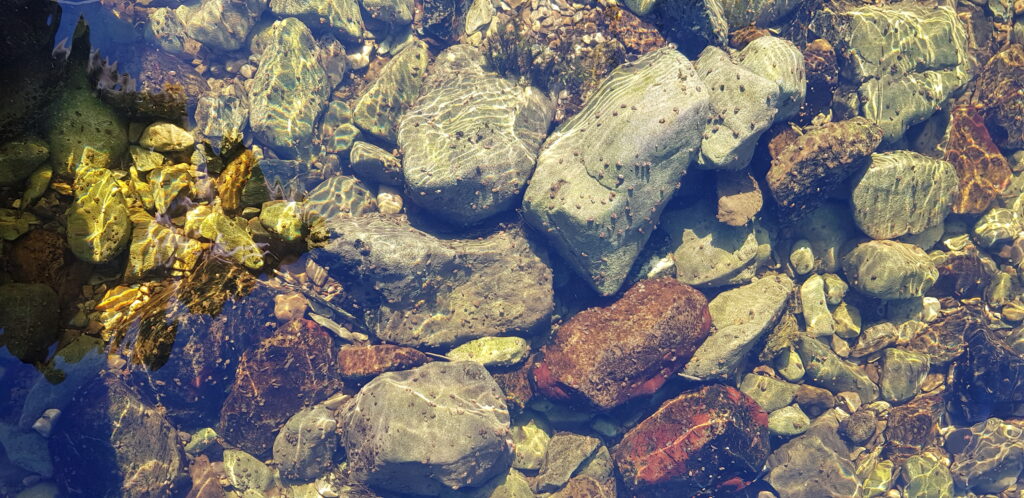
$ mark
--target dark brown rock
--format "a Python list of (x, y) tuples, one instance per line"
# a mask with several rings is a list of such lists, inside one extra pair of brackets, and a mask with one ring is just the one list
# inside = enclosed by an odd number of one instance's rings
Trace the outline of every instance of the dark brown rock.
[(991, 329), (983, 323), (974, 323), (965, 333), (966, 346), (964, 355), (957, 360), (954, 372), (952, 406), (957, 413), (970, 423), (982, 421), (990, 417), (1007, 418), (1016, 418), (1024, 408), (1024, 355), (1009, 342), (1024, 334), (1024, 328), (1020, 327), (1012, 331), (999, 331)]
[(794, 140), (775, 156), (766, 177), (767, 184), (784, 217), (792, 220), (797, 219), (819, 205), (849, 176), (866, 164), (866, 160), (882, 141), (882, 129), (862, 116), (844, 121), (827, 123), (821, 126), (811, 128)]
[(991, 203), (1008, 185), (1012, 177), (1012, 172), (1007, 161), (991, 138), (985, 126), (980, 108), (970, 105), (961, 105), (951, 111), (946, 148), (945, 160), (951, 163), (956, 169), (959, 180), (959, 188), (952, 208), (954, 213), (962, 214), (966, 213), (975, 214), (983, 213)]
[(600, 480), (590, 476), (582, 475), (578, 475), (568, 481), (562, 489), (550, 494), (550, 498), (615, 498), (617, 486), (614, 477)]
[(904, 405), (892, 408), (888, 415), (888, 420), (884, 434), (887, 444), (883, 452), (883, 457), (892, 460), (898, 466), (909, 457), (920, 453), (923, 449), (940, 444), (938, 424), (943, 411), (943, 402), (940, 396), (918, 398)]
[(338, 351), (339, 374), (346, 380), (365, 380), (376, 376), (382, 373), (391, 371), (406, 370), (426, 363), (429, 359), (425, 354), (414, 348), (387, 344), (378, 345), (345, 345)]
[(0, 286), (0, 348), (6, 348), (11, 354), (25, 362), (42, 361), (46, 359), (48, 347), (58, 339), (59, 329), (59, 309), (57, 296), (49, 286), (42, 284), (7, 283)]
[(834, 92), (838, 84), (838, 67), (835, 50), (827, 40), (818, 38), (808, 43), (803, 50), (807, 83), (807, 91), (804, 103), (801, 108), (797, 117), (798, 122), (805, 125), (810, 123), (815, 116), (821, 113), (827, 113), (831, 106)]
[(716, 186), (718, 198), (718, 207), (717, 216), (718, 220), (731, 226), (742, 226), (749, 222), (761, 209), (763, 204), (762, 194), (759, 185), (749, 171), (744, 170), (740, 171), (716, 171)]
[(743, 488), (761, 471), (770, 451), (766, 412), (751, 398), (732, 387), (721, 385), (710, 385), (694, 391), (689, 391), (666, 403), (653, 414), (627, 433), (613, 451), (613, 457), (626, 485), (637, 497), (673, 497), (706, 494), (722, 496)]
[(215, 464), (211, 463), (206, 455), (199, 455), (192, 462), (189, 467), (189, 472), (192, 482), (192, 486), (185, 498), (222, 498), (228, 495), (220, 481), (224, 478), (222, 469), (218, 469), (219, 463)]
[(343, 387), (337, 373), (334, 348), (327, 332), (314, 322), (299, 319), (284, 325), (276, 331), (274, 335), (243, 354), (239, 363), (234, 384), (223, 406), (218, 431), (225, 439), (255, 456), (263, 456), (270, 449), (277, 431), (284, 422), (304, 406), (314, 404), (339, 391)]
[(927, 354), (932, 365), (940, 365), (948, 363), (962, 354), (965, 347), (965, 336), (967, 332), (983, 325), (979, 317), (965, 308), (961, 307), (949, 312), (944, 312), (939, 319), (928, 324), (923, 331), (912, 339), (906, 347), (908, 351)]
[(67, 317), (77, 309), (70, 305), (81, 296), (81, 288), (91, 273), (91, 265), (73, 257), (68, 249), (65, 237), (53, 231), (40, 228), (30, 231), (12, 243), (6, 265), (15, 281), (25, 283), (36, 283), (48, 285), (58, 294), (63, 316)]
[(976, 96), (987, 110), (987, 123), (997, 144), (1005, 148), (1017, 148), (1024, 147), (1024, 46), (1018, 43), (1008, 45), (989, 59), (976, 80)]
[(839, 428), (839, 434), (844, 437), (852, 443), (859, 445), (865, 443), (875, 434), (877, 423), (877, 415), (874, 410), (864, 408), (860, 408), (849, 417), (841, 422)]
[(980, 297), (988, 286), (992, 277), (982, 260), (979, 252), (975, 246), (972, 244), (960, 251), (951, 251), (947, 253), (942, 261), (936, 263), (939, 275), (935, 283), (928, 291), (928, 295), (941, 297), (950, 296), (962, 298)]
[(812, 417), (819, 415), (835, 406), (835, 397), (831, 392), (825, 389), (806, 384), (802, 384), (796, 389), (794, 399), (806, 413)]
[(505, 400), (508, 405), (510, 412), (514, 414), (522, 411), (533, 396), (533, 388), (530, 382), (529, 373), (532, 362), (528, 361), (527, 363), (513, 370), (505, 372), (492, 372), (492, 376), (505, 395)]
[(532, 370), (532, 376), (540, 392), (552, 399), (581, 399), (601, 409), (610, 409), (634, 398), (652, 393), (685, 364), (708, 335), (711, 321), (706, 299), (699, 291), (672, 278), (662, 278), (653, 280), (643, 280), (627, 291), (619, 300), (604, 308), (592, 308), (578, 313), (556, 331), (552, 343), (542, 348), (542, 357)]

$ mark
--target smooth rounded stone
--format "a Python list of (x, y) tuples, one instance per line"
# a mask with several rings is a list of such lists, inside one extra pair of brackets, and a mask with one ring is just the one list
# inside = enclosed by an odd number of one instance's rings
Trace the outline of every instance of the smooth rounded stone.
[(333, 32), (338, 33), (348, 41), (358, 41), (363, 37), (364, 27), (358, 0), (270, 0), (269, 5), (270, 10), (279, 17), (295, 17), (307, 24), (310, 28), (315, 30), (319, 29), (325, 24), (333, 28)]
[(352, 146), (349, 155), (350, 164), (357, 177), (369, 183), (401, 187), (403, 183), (402, 166), (401, 161), (389, 152), (375, 145), (357, 140)]
[(178, 15), (185, 21), (186, 31), (189, 36), (215, 51), (229, 52), (240, 49), (266, 7), (268, 0), (203, 0), (200, 4), (185, 11), (179, 11)]
[(970, 80), (971, 63), (965, 27), (954, 9), (946, 6), (936, 8), (914, 4), (846, 6), (818, 9), (812, 17), (811, 30), (834, 44), (843, 59), (843, 82), (857, 87), (856, 112), (879, 124), (883, 129), (885, 142), (897, 141), (908, 128), (927, 119), (951, 96)]
[(63, 489), (72, 489), (82, 496), (173, 496), (185, 491), (187, 485), (186, 462), (177, 431), (167, 420), (160, 409), (147, 403), (115, 373), (90, 378), (69, 404), (49, 441), (50, 452), (54, 462), (54, 476)]
[(162, 167), (164, 163), (168, 160), (164, 155), (159, 152), (141, 147), (137, 145), (131, 145), (129, 148), (129, 153), (132, 160), (132, 166), (139, 172), (147, 172), (155, 170)]
[(370, 189), (357, 178), (343, 175), (338, 175), (327, 179), (309, 191), (301, 205), (303, 224), (312, 229), (317, 225), (342, 217), (358, 217), (377, 211), (375, 197)]
[(218, 437), (219, 437), (214, 429), (210, 427), (206, 427), (198, 430), (190, 435), (189, 441), (183, 448), (186, 453), (193, 456), (199, 455), (215, 443)]
[(958, 180), (955, 169), (948, 162), (927, 157), (912, 151), (895, 151), (871, 155), (869, 166), (852, 179), (851, 203), (855, 222), (862, 231), (874, 239), (889, 239), (908, 234), (916, 234), (941, 223), (950, 212), (957, 188)]
[(396, 188), (385, 185), (379, 185), (376, 201), (378, 209), (382, 214), (398, 214), (403, 211), (404, 203), (402, 195)]
[(829, 306), (839, 306), (849, 290), (849, 285), (840, 277), (833, 273), (826, 273), (822, 275), (824, 281), (826, 300)]
[(708, 304), (714, 331), (700, 346), (682, 371), (686, 375), (706, 380), (718, 377), (729, 377), (747, 357), (749, 352), (774, 325), (784, 309), (793, 288), (793, 281), (785, 275), (777, 274), (763, 277), (747, 285), (721, 293)]
[(87, 150), (91, 149), (106, 155), (109, 161), (117, 161), (128, 149), (127, 124), (123, 118), (95, 95), (93, 89), (85, 81), (78, 85), (74, 82), (49, 106), (45, 124), (46, 138), (49, 145), (51, 163), (57, 176), (68, 177), (74, 175), (72, 169), (82, 161)]
[(489, 24), (496, 13), (493, 3), (488, 0), (473, 0), (466, 14), (465, 33), (471, 35), (478, 31), (482, 28)]
[(321, 142), (325, 151), (334, 154), (344, 154), (352, 148), (354, 142), (361, 137), (361, 133), (352, 121), (352, 110), (345, 102), (338, 100), (332, 100), (328, 105), (327, 110), (323, 117), (320, 132)]
[(0, 186), (11, 186), (29, 177), (50, 155), (49, 146), (45, 141), (35, 137), (27, 137), (6, 143), (0, 145)]
[(429, 50), (424, 42), (417, 39), (405, 46), (401, 51), (385, 64), (376, 80), (369, 85), (357, 99), (353, 109), (353, 122), (363, 131), (389, 143), (396, 143), (399, 120), (420, 94), (430, 57)]
[(850, 355), (857, 358), (869, 355), (879, 351), (895, 343), (904, 335), (900, 327), (889, 321), (883, 321), (871, 325), (865, 328), (859, 337), (855, 347), (851, 352)]
[(338, 216), (313, 229), (308, 239), (314, 261), (338, 273), (334, 276), (353, 288), (366, 291), (371, 330), (381, 340), (409, 346), (444, 347), (477, 338), (529, 331), (548, 318), (553, 308), (552, 272), (543, 248), (530, 242), (519, 228), (496, 231), (480, 239), (439, 238), (410, 226), (404, 216), (371, 213), (360, 217)]
[(302, 204), (290, 201), (278, 200), (263, 203), (259, 216), (260, 224), (270, 232), (279, 236), (286, 241), (295, 241), (301, 239), (304, 231), (304, 225), (302, 219)]
[(820, 341), (811, 337), (801, 337), (797, 343), (797, 350), (804, 364), (808, 382), (822, 387), (834, 393), (849, 391), (858, 393), (863, 401), (873, 401), (878, 398), (878, 386), (871, 381), (859, 368), (839, 358), (830, 348)]
[(770, 451), (767, 415), (754, 400), (732, 387), (715, 384), (685, 392), (663, 404), (656, 412), (633, 427), (611, 451), (624, 483), (631, 492), (648, 496), (692, 496), (703, 490), (719, 488), (735, 490), (737, 482), (750, 482), (762, 469)]
[(810, 242), (816, 259), (815, 264), (815, 271), (825, 273), (837, 272), (840, 268), (842, 256), (846, 250), (844, 246), (848, 240), (857, 235), (847, 203), (827, 202), (803, 217), (793, 228), (796, 235)]
[(928, 228), (918, 234), (906, 234), (899, 237), (896, 240), (921, 247), (923, 250), (928, 251), (942, 238), (945, 229), (944, 224), (939, 224)]
[(907, 351), (897, 348), (887, 348), (882, 354), (882, 362), (880, 386), (883, 399), (895, 404), (904, 402), (912, 398), (920, 392), (920, 387), (928, 373), (930, 364), (927, 355)]
[(811, 244), (806, 239), (798, 239), (793, 245), (790, 250), (789, 259), (790, 264), (796, 274), (801, 275), (809, 273), (813, 270), (815, 263), (815, 258)]
[(443, 489), (441, 493), (441, 498), (534, 498), (534, 494), (531, 488), (530, 481), (520, 472), (514, 469), (509, 469), (508, 473), (494, 478), (479, 487), (469, 487), (458, 490)]
[(757, 402), (765, 411), (770, 413), (780, 409), (792, 403), (798, 386), (794, 384), (762, 375), (749, 373), (744, 376), (738, 388)]
[(784, 217), (793, 220), (801, 218), (818, 206), (842, 185), (849, 176), (863, 167), (882, 139), (882, 129), (862, 116), (848, 120), (828, 123), (806, 129), (773, 158), (766, 180), (770, 192), (781, 210)]
[(956, 169), (959, 180), (957, 197), (952, 209), (955, 214), (972, 213), (976, 214), (984, 212), (1005, 188), (1009, 185), (1012, 175), (1009, 163), (992, 139), (986, 126), (983, 114), (972, 105), (961, 105), (952, 109), (948, 129), (948, 136), (945, 146), (945, 157)]
[(757, 181), (749, 171), (719, 171), (715, 173), (716, 185), (716, 191), (718, 198), (718, 207), (717, 220), (731, 226), (742, 226), (751, 221), (761, 210), (763, 203), (761, 191)]
[(793, 404), (772, 412), (768, 416), (768, 428), (771, 433), (777, 436), (790, 437), (797, 436), (804, 433), (810, 424), (810, 420), (806, 414), (800, 409), (799, 405)]
[(238, 83), (229, 83), (217, 89), (211, 89), (200, 96), (196, 101), (196, 108), (194, 113), (195, 131), (208, 138), (215, 139), (222, 139), (242, 132), (248, 124), (249, 118), (249, 97), (243, 86)]
[(483, 366), (473, 362), (434, 362), (407, 371), (384, 373), (368, 383), (345, 408), (342, 416), (342, 441), (347, 453), (349, 470), (371, 485), (394, 491), (438, 494), (443, 488), (456, 489), (466, 486), (477, 486), (498, 475), (504, 474), (511, 467), (513, 452), (508, 411), (502, 392)]
[(231, 486), (240, 492), (251, 491), (261, 492), (269, 488), (273, 480), (273, 472), (267, 465), (244, 451), (232, 449), (226, 449), (223, 453), (224, 473)]
[(921, 298), (913, 298), (902, 300), (891, 300), (887, 302), (885, 310), (886, 318), (894, 322), (903, 322), (907, 320), (917, 320), (930, 323), (938, 319), (942, 306), (940, 301), (934, 297), (925, 297)]
[(737, 62), (755, 73), (772, 81), (778, 85), (779, 91), (777, 104), (778, 111), (774, 118), (774, 122), (782, 122), (796, 115), (805, 100), (807, 81), (803, 54), (792, 42), (784, 38), (767, 35), (760, 37), (752, 41), (735, 55)]
[(80, 168), (74, 183), (75, 198), (67, 212), (67, 238), (70, 249), (81, 260), (90, 263), (103, 263), (109, 261), (126, 249), (130, 240), (132, 227), (127, 202), (113, 173), (105, 168)]
[(904, 462), (901, 471), (901, 475), (905, 483), (904, 496), (911, 498), (950, 498), (954, 496), (954, 484), (952, 476), (944, 459), (932, 451), (927, 451), (918, 455), (913, 455)]
[(174, 124), (166, 122), (155, 122), (146, 127), (143, 131), (139, 141), (139, 145), (145, 148), (159, 152), (178, 152), (186, 150), (194, 145), (195, 141), (191, 133)]
[(698, 75), (709, 90), (712, 112), (702, 140), (698, 164), (709, 169), (739, 170), (749, 164), (760, 136), (772, 123), (776, 115), (780, 94), (779, 85), (753, 70), (733, 61), (728, 53), (717, 47), (708, 46), (693, 65)]
[(1015, 43), (1008, 44), (988, 60), (983, 69), (978, 72), (977, 89), (979, 100), (985, 107), (991, 125), (999, 143), (1003, 148), (1014, 149), (1024, 147), (1024, 125), (1017, 119), (1024, 109), (1024, 99), (1020, 94), (1022, 77), (1024, 77), (1024, 49), (1021, 45), (1024, 40), (1024, 22), (1018, 17), (1013, 28)]
[(806, 412), (810, 415), (815, 417), (835, 407), (835, 396), (828, 390), (808, 384), (799, 384), (796, 390), (794, 398), (797, 404)]
[(845, 339), (854, 339), (861, 333), (862, 327), (862, 321), (859, 309), (852, 305), (846, 302), (841, 302), (836, 308), (833, 313), (833, 318), (835, 322), (835, 332), (838, 337)]
[(900, 299), (922, 296), (938, 279), (939, 273), (934, 264), (925, 252), (916, 246), (888, 240), (876, 240), (859, 244), (843, 258), (843, 269), (851, 286), (867, 295), (881, 299)]
[(430, 359), (425, 354), (413, 348), (386, 344), (345, 345), (338, 351), (338, 361), (339, 373), (344, 379), (361, 380), (373, 377), (385, 372), (410, 369), (427, 363)]
[(667, 277), (650, 280), (642, 280), (607, 307), (587, 309), (578, 313), (557, 329), (551, 342), (542, 348), (540, 360), (534, 363), (531, 373), (535, 384), (542, 394), (553, 399), (579, 399), (602, 410), (608, 410), (635, 398), (653, 393), (665, 383), (668, 378), (683, 367), (706, 338), (712, 321), (705, 298), (698, 290)]
[(876, 412), (869, 408), (863, 408), (856, 411), (840, 423), (839, 430), (839, 434), (852, 443), (858, 445), (866, 443), (876, 432), (878, 418)]
[(402, 25), (407, 25), (412, 23), (415, 6), (413, 0), (362, 0), (361, 2), (364, 9), (369, 13), (372, 18), (389, 24)]
[(250, 127), (257, 137), (285, 158), (294, 158), (310, 147), (314, 132), (314, 124), (328, 98), (327, 76), (316, 58), (315, 50), (316, 44), (311, 32), (303, 23), (293, 17), (274, 22), (267, 32), (268, 44), (260, 56), (258, 69), (252, 80), (249, 95), (249, 119)]
[(602, 445), (600, 440), (594, 437), (568, 432), (559, 432), (552, 437), (548, 445), (544, 461), (537, 475), (533, 488), (536, 493), (547, 493), (555, 491), (563, 487), (584, 463), (597, 452)]
[(770, 257), (770, 240), (768, 232), (756, 221), (741, 227), (732, 227), (718, 221), (715, 214), (707, 203), (700, 202), (688, 208), (668, 211), (663, 214), (661, 228), (669, 234), (675, 248), (673, 252), (677, 279), (690, 285), (712, 287), (743, 284), (750, 282), (757, 270)]
[(291, 417), (282, 428), (275, 439), (273, 447), (273, 458), (283, 476), (288, 478), (309, 481), (326, 472), (333, 465), (333, 456), (337, 448), (336, 422), (333, 412), (320, 404), (311, 408), (303, 409)]
[(44, 411), (43, 415), (33, 423), (31, 429), (43, 437), (48, 438), (51, 436), (54, 424), (56, 423), (62, 413), (60, 409), (52, 408)]
[(3, 450), (7, 460), (14, 465), (31, 473), (47, 478), (53, 477), (53, 466), (46, 438), (33, 431), (22, 431), (15, 426), (0, 422), (0, 446)]
[(46, 284), (8, 283), (0, 286), (0, 346), (5, 347), (13, 355), (23, 361), (43, 361), (46, 357), (49, 346), (57, 341), (60, 332), (59, 325), (59, 304), (58, 295)]
[(406, 189), (412, 202), (454, 224), (471, 225), (493, 215), (514, 208), (533, 171), (539, 151), (554, 113), (554, 105), (538, 89), (522, 86), (484, 69), (485, 59), (478, 49), (467, 45), (455, 45), (440, 53), (431, 66), (425, 92), (401, 118), (398, 133), (398, 144), (404, 155), (402, 162)]
[(777, 355), (774, 362), (774, 366), (779, 375), (790, 382), (800, 382), (803, 378), (806, 372), (802, 360), (797, 352), (790, 348), (788, 348)]
[(548, 424), (539, 414), (529, 411), (518, 417), (512, 428), (512, 436), (515, 452), (513, 463), (514, 468), (524, 470), (539, 470), (543, 464), (551, 438), (551, 430)]
[(539, 155), (536, 169), (524, 196), (524, 217), (530, 225), (547, 235), (549, 241), (577, 273), (582, 276), (602, 295), (611, 295), (620, 288), (641, 249), (658, 223), (663, 208), (678, 187), (680, 179), (697, 152), (710, 111), (709, 93), (688, 60), (672, 47), (663, 47), (614, 69), (593, 93), (579, 112), (562, 123), (546, 140)]
[(812, 275), (800, 286), (800, 298), (802, 310), (808, 333), (815, 336), (830, 335), (834, 333), (836, 324), (826, 302), (823, 278), (819, 275)]
[(514, 336), (507, 337), (484, 337), (470, 341), (451, 350), (446, 355), (451, 361), (473, 361), (488, 367), (510, 367), (525, 361), (530, 352), (530, 343), (525, 339)]
[(183, 9), (180, 7), (175, 9), (161, 7), (152, 10), (149, 14), (144, 30), (146, 39), (153, 42), (166, 52), (177, 55), (186, 55), (185, 44), (188, 39), (185, 23), (179, 15), (179, 11), (185, 13), (189, 11), (187, 7)]
[(952, 455), (954, 460), (950, 470), (956, 482), (963, 488), (979, 494), (999, 494), (1017, 482), (1024, 469), (1024, 433), (1019, 423), (1008, 423), (995, 417), (971, 426), (966, 436), (966, 444)]
[(991, 209), (982, 216), (973, 227), (972, 238), (981, 248), (991, 248), (1001, 243), (1006, 243), (1014, 239), (1024, 227), (1020, 214), (1011, 209), (997, 207)]

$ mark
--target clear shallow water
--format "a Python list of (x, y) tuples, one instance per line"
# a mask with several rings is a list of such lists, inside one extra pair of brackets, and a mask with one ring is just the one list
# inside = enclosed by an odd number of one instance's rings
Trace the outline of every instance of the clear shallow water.
[(0, 225), (4, 266), (0, 278), (0, 489), (5, 496), (740, 496), (965, 496), (1016, 492), (1020, 475), (1021, 266), (1024, 237), (1020, 20), (1011, 5), (836, 5), (722, 0), (719, 11), (661, 3), (455, 2), (235, 1), (59, 4), (6, 0), (2, 50), (4, 109), (0, 121)]

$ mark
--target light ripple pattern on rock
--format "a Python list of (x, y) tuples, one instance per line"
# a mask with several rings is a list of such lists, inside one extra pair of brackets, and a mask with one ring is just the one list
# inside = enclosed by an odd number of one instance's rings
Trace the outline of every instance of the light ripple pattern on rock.
[(404, 152), (403, 173), (411, 201), (455, 224), (470, 225), (513, 207), (534, 168), (538, 151), (546, 135), (554, 110), (552, 103), (539, 91), (531, 87), (518, 85), (484, 69), (484, 56), (470, 45), (456, 45), (439, 54), (431, 67), (426, 92), (403, 117), (399, 125), (398, 144)]
[(784, 38), (772, 36), (762, 36), (752, 41), (735, 55), (737, 62), (759, 75), (768, 79), (779, 86), (779, 94), (777, 105), (778, 111), (774, 118), (775, 122), (782, 122), (796, 115), (805, 100), (807, 85), (803, 54), (792, 42)]
[(93, 162), (106, 163), (106, 158), (96, 160), (92, 159), (103, 154), (87, 147), (83, 153), (83, 158), (77, 169), (74, 185), (75, 199), (67, 211), (67, 236), (69, 247), (78, 258), (88, 263), (103, 263), (109, 261), (127, 247), (130, 239), (132, 226), (130, 221), (127, 202), (116, 179), (111, 171), (101, 166), (93, 166)]
[(737, 228), (718, 221), (714, 212), (707, 203), (699, 200), (696, 205), (680, 210), (672, 210), (664, 213), (661, 228), (668, 232), (675, 247), (673, 251), (677, 280), (698, 287), (712, 287), (743, 284), (750, 281), (759, 267), (769, 258), (771, 250), (769, 233), (756, 221)]
[(429, 60), (430, 54), (426, 44), (420, 40), (415, 40), (408, 44), (382, 68), (380, 74), (357, 99), (353, 108), (353, 122), (365, 132), (392, 143), (396, 143), (399, 118), (413, 103), (420, 94)]
[(938, 279), (939, 271), (925, 252), (917, 246), (893, 241), (867, 241), (856, 247), (845, 256), (842, 263), (844, 271), (851, 286), (861, 292), (880, 299), (900, 299), (922, 296)]
[(288, 420), (275, 439), (273, 447), (273, 457), (283, 475), (288, 478), (304, 480), (312, 480), (327, 471), (333, 462), (333, 456), (337, 448), (336, 421), (332, 411), (321, 405), (302, 410)]
[(274, 14), (283, 17), (294, 17), (304, 22), (314, 30), (325, 22), (347, 40), (354, 41), (362, 39), (364, 28), (363, 21), (357, 0), (271, 0), (269, 7)]
[(610, 295), (619, 289), (637, 255), (658, 222), (661, 211), (679, 185), (679, 180), (695, 156), (710, 110), (709, 93), (688, 60), (671, 46), (650, 52), (633, 62), (620, 65), (603, 81), (580, 112), (563, 123), (546, 141), (538, 159), (538, 165), (524, 198), (524, 216), (529, 223), (548, 236), (549, 241), (577, 272), (602, 294)]
[(933, 226), (940, 224), (951, 211), (959, 183), (954, 167), (948, 162), (931, 158), (912, 151), (895, 151), (872, 155), (869, 166), (852, 179), (851, 205), (855, 222), (866, 234), (875, 239), (889, 239), (908, 234), (918, 234)]
[(186, 32), (189, 36), (215, 50), (229, 52), (240, 48), (266, 7), (267, 0), (204, 0), (199, 6), (174, 11), (185, 21)]

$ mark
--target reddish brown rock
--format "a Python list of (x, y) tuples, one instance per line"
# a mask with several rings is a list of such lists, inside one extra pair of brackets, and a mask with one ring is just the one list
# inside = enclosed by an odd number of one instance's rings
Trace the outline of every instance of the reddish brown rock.
[(959, 189), (952, 209), (954, 213), (962, 214), (966, 213), (977, 214), (984, 212), (995, 198), (1006, 188), (1012, 177), (1012, 172), (1007, 161), (991, 138), (986, 128), (979, 108), (971, 105), (965, 105), (954, 108), (951, 112), (945, 160), (953, 164), (956, 169), (959, 180)]
[(522, 411), (533, 395), (533, 389), (529, 377), (529, 369), (533, 362), (527, 362), (526, 364), (508, 372), (492, 372), (492, 376), (501, 389), (505, 396), (505, 400), (511, 413), (517, 413)]
[(684, 393), (663, 405), (659, 410), (628, 432), (613, 450), (613, 457), (627, 487), (638, 497), (673, 497), (702, 495), (727, 496), (747, 486), (762, 469), (770, 451), (766, 412), (751, 398), (732, 387), (721, 385), (710, 385), (697, 390)]
[(338, 362), (340, 375), (347, 380), (365, 380), (386, 372), (410, 369), (428, 362), (429, 358), (425, 354), (414, 348), (387, 344), (378, 345), (348, 345), (341, 348), (338, 353)]
[(1014, 42), (990, 58), (976, 79), (976, 96), (986, 109), (986, 121), (996, 141), (1001, 147), (1016, 148), (1024, 147), (1024, 46)]
[(883, 457), (891, 460), (898, 465), (911, 456), (918, 454), (924, 449), (931, 446), (938, 446), (941, 441), (939, 434), (938, 424), (943, 411), (943, 399), (938, 396), (918, 398), (904, 405), (895, 407), (890, 410), (884, 435), (887, 443), (883, 453)]
[(578, 313), (556, 331), (552, 343), (543, 347), (541, 360), (532, 368), (532, 376), (540, 392), (549, 398), (583, 400), (601, 409), (610, 409), (636, 397), (652, 393), (662, 386), (667, 378), (683, 367), (708, 335), (711, 321), (706, 299), (699, 291), (672, 278), (662, 278), (651, 280), (643, 280), (627, 291), (619, 300), (607, 307), (589, 309)]
[(718, 207), (717, 216), (718, 220), (731, 226), (742, 226), (749, 222), (761, 209), (763, 202), (762, 194), (759, 185), (749, 171), (716, 171), (716, 186), (718, 198)]
[(968, 331), (984, 326), (980, 318), (966, 308), (962, 307), (948, 312), (944, 311), (941, 317), (937, 320), (928, 324), (921, 333), (911, 339), (906, 348), (908, 351), (926, 354), (932, 365), (942, 365), (948, 363), (962, 354), (965, 348), (965, 337)]
[(271, 448), (277, 431), (286, 420), (305, 406), (314, 404), (341, 390), (342, 382), (338, 377), (333, 345), (327, 332), (310, 320), (295, 320), (279, 328), (274, 335), (243, 354), (238, 365), (234, 384), (222, 408), (218, 433), (231, 443), (256, 456), (265, 455)]
[(807, 81), (807, 91), (804, 103), (801, 108), (797, 117), (797, 121), (802, 124), (809, 124), (816, 115), (827, 112), (831, 106), (834, 92), (838, 84), (838, 67), (835, 50), (831, 44), (825, 39), (815, 39), (807, 44), (803, 51)]
[(81, 288), (91, 273), (91, 266), (72, 256), (67, 246), (66, 238), (58, 233), (41, 228), (30, 231), (12, 243), (6, 266), (16, 282), (47, 284), (58, 294), (62, 312), (67, 316), (72, 312), (78, 310), (70, 304), (81, 297)]

